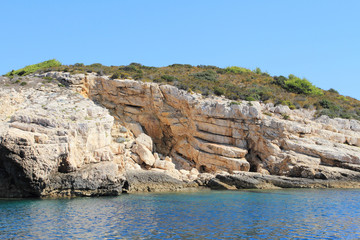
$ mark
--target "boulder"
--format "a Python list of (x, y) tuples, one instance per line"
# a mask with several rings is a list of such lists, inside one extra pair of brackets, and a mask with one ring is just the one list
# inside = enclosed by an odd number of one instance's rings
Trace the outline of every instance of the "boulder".
[(137, 154), (140, 158), (141, 161), (145, 163), (145, 164), (149, 166), (153, 166), (155, 162), (155, 158), (152, 153), (147, 147), (140, 143), (137, 143), (132, 147), (132, 151)]
[(152, 152), (153, 150), (153, 142), (151, 137), (143, 133), (142, 133), (140, 134), (139, 134), (135, 141), (138, 144), (145, 146), (146, 148)]
[(165, 173), (156, 171), (150, 171), (138, 170), (136, 171), (127, 171), (125, 175), (127, 182), (129, 186), (129, 192), (152, 192), (157, 191), (155, 192), (168, 191), (179, 191), (191, 187), (196, 187), (196, 184), (187, 184), (170, 176)]
[(170, 170), (175, 169), (175, 164), (174, 164), (171, 162), (163, 160), (158, 159), (158, 160), (155, 161), (153, 166), (156, 168), (162, 169), (165, 170)]

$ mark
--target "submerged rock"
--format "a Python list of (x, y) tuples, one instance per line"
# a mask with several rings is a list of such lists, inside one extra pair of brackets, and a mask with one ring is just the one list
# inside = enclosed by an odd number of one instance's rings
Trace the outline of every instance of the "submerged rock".
[(165, 173), (161, 172), (151, 171), (138, 170), (138, 171), (132, 170), (134, 171), (127, 171), (125, 175), (129, 188), (128, 192), (154, 192), (175, 191), (179, 191), (191, 188), (198, 187), (197, 183), (186, 183), (175, 178), (171, 177)]
[(211, 179), (207, 185), (208, 186), (213, 189), (265, 189), (288, 188), (360, 188), (360, 173), (352, 173), (355, 175), (344, 178), (338, 179), (313, 179), (296, 177), (292, 177), (269, 175), (264, 175), (259, 173), (243, 172), (239, 172), (235, 174), (218, 174), (215, 178)]

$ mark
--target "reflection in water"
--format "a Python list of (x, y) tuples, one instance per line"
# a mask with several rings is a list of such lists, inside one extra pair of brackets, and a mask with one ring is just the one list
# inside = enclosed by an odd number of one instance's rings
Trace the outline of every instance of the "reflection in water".
[(212, 239), (277, 239), (286, 238), (309, 239), (353, 239), (360, 238), (360, 205), (358, 201), (360, 194), (360, 190), (275, 190), (269, 191), (207, 192), (199, 193), (146, 194), (138, 195), (124, 195), (119, 197), (63, 199), (57, 200), (0, 200), (0, 238), (29, 239), (91, 239), (95, 238), (116, 239), (162, 239), (166, 238), (179, 239), (205, 238)]

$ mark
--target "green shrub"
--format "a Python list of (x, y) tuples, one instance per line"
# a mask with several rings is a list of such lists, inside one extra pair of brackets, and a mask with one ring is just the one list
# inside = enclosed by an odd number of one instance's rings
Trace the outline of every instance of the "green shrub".
[(330, 117), (331, 118), (335, 118), (339, 116), (340, 114), (340, 113), (334, 110), (330, 109), (324, 109), (320, 111), (318, 115), (320, 116), (322, 115), (326, 115)]
[(263, 73), (259, 67), (257, 67), (252, 71), (257, 74), (262, 74)]
[(285, 88), (285, 82), (287, 79), (286, 77), (282, 76), (274, 76), (274, 84), (281, 86), (283, 88)]
[(178, 80), (176, 77), (168, 75), (163, 75), (162, 74), (161, 79), (167, 82), (173, 82)]
[(224, 69), (220, 68), (215, 71), (219, 74), (223, 74), (227, 73), (226, 69)]
[(176, 82), (175, 85), (177, 87), (180, 89), (185, 90), (187, 91), (189, 88), (189, 86), (185, 84), (180, 82)]
[(309, 104), (305, 104), (304, 103), (303, 108), (307, 109), (311, 109), (309, 108), (314, 107)]
[(19, 85), (24, 86), (28, 83), (26, 82), (20, 82), (22, 83)]
[(46, 61), (37, 64), (29, 65), (21, 69), (15, 71), (13, 70), (5, 75), (7, 76), (11, 76), (15, 75), (24, 76), (35, 72), (40, 69), (48, 68), (52, 67), (61, 66), (61, 63), (58, 61), (54, 59)]
[(218, 67), (210, 65), (199, 65), (196, 67), (203, 69), (208, 69), (215, 70), (220, 69)]
[(134, 79), (137, 80), (141, 80), (143, 77), (144, 76), (142, 72), (140, 73), (136, 73), (130, 76)]
[(100, 63), (94, 63), (90, 65), (89, 66), (89, 67), (94, 68), (101, 68), (104, 66)]
[(340, 96), (336, 98), (342, 101), (348, 102), (350, 100), (348, 99), (344, 96)]
[(224, 89), (219, 87), (215, 86), (213, 89), (215, 95), (219, 96), (224, 95), (225, 92)]
[(178, 68), (181, 67), (179, 68), (183, 67), (188, 68), (192, 68), (193, 66), (189, 64), (171, 64), (173, 65), (169, 65), (168, 67)]
[(209, 96), (209, 90), (208, 89), (204, 89), (201, 93), (202, 95), (206, 97)]
[(290, 118), (290, 116), (286, 114), (282, 114), (283, 119), (285, 120), (289, 120)]
[(208, 81), (213, 82), (217, 82), (218, 80), (218, 78), (217, 73), (211, 70), (207, 70), (207, 71), (200, 72), (192, 74), (189, 75), (192, 76), (196, 78), (196, 79)]
[(118, 71), (114, 73), (113, 73), (111, 77), (109, 78), (114, 79), (126, 79), (131, 77), (130, 74), (123, 72)]
[(245, 100), (248, 101), (255, 101), (257, 100), (253, 97), (249, 96), (250, 97), (246, 97)]
[(233, 66), (225, 68), (226, 72), (231, 73), (239, 74), (242, 73), (251, 73), (251, 70), (249, 69), (244, 68), (235, 66)]
[(285, 100), (281, 100), (277, 102), (276, 105), (280, 105), (279, 104), (288, 106), (289, 108), (293, 110), (294, 109), (296, 109), (296, 107), (291, 101)]
[(263, 112), (263, 114), (268, 116), (272, 116), (272, 113), (268, 112)]
[(291, 74), (290, 74), (288, 80), (285, 80), (285, 84), (284, 88), (289, 91), (292, 92), (299, 94), (314, 95), (323, 95), (323, 94), (322, 90), (316, 87), (310, 82), (306, 79), (305, 78), (301, 79)]
[(134, 66), (138, 68), (141, 68), (143, 65), (142, 64), (133, 62), (134, 63), (130, 63), (129, 66)]
[(236, 102), (232, 101), (231, 103), (230, 101), (230, 105), (240, 105), (241, 103), (240, 102)]
[(331, 93), (339, 94), (340, 93), (336, 90), (332, 88), (331, 88), (327, 91)]
[(121, 75), (121, 73), (117, 72), (116, 72), (109, 78), (114, 79), (119, 79)]
[(330, 108), (334, 107), (334, 104), (330, 101), (326, 99), (322, 99), (324, 100), (319, 101), (319, 105), (324, 108), (326, 109), (330, 109)]
[(331, 118), (336, 118), (355, 119), (360, 119), (360, 117), (356, 111), (357, 110), (348, 110), (326, 99), (324, 99), (320, 101), (317, 104), (324, 108), (318, 112), (318, 116), (325, 115), (329, 116)]

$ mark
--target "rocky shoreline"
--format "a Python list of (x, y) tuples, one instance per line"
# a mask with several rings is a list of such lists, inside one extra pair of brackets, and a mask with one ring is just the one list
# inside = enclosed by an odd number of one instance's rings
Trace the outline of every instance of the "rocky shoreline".
[(0, 100), (2, 104), (0, 111), (0, 197), (54, 197), (118, 195), (122, 193), (165, 191), (181, 191), (200, 188), (221, 189), (328, 188), (360, 188), (360, 122), (355, 120), (331, 119), (325, 116), (314, 118), (314, 112), (303, 109), (291, 110), (286, 106), (277, 106), (255, 102), (235, 102), (219, 97), (205, 98), (198, 94), (188, 93), (172, 86), (128, 80), (110, 79), (106, 76), (99, 76), (94, 73), (73, 75), (59, 71), (25, 76), (26, 84), (18, 85), (15, 79), (0, 77)]

